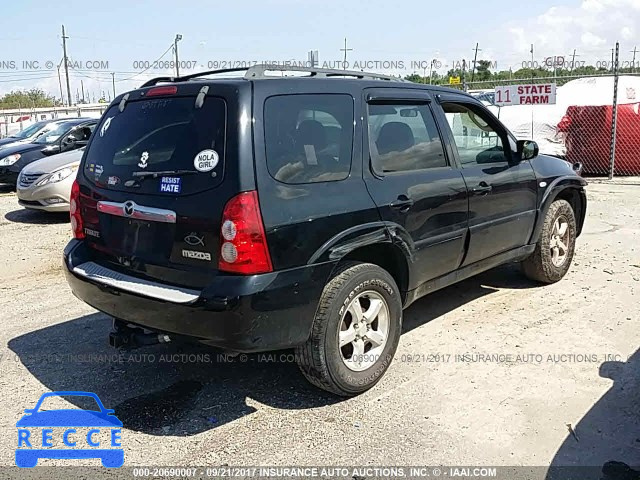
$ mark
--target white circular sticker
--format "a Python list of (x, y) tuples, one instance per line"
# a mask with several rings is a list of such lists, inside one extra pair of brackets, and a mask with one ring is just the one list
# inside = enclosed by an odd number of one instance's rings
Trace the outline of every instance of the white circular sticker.
[(202, 172), (208, 172), (214, 169), (217, 165), (219, 160), (219, 156), (216, 151), (211, 149), (207, 149), (202, 151), (197, 154), (194, 160), (194, 166), (197, 171)]

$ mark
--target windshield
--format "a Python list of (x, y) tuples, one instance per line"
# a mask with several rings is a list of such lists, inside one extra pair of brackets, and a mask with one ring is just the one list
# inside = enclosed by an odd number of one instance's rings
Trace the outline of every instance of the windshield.
[(75, 122), (63, 122), (55, 125), (56, 127), (40, 137), (32, 143), (41, 144), (50, 144), (56, 142), (62, 136), (68, 132), (72, 128), (78, 124)]
[(41, 122), (37, 122), (33, 124), (19, 132), (12, 137), (23, 139), (28, 138), (35, 134), (44, 127), (50, 122), (43, 121)]
[(16, 138), (28, 138), (32, 135), (33, 135), (39, 130), (47, 124), (47, 122), (37, 122), (32, 125), (30, 125), (22, 131), (18, 132), (12, 137)]
[[(83, 169), (86, 176), (92, 181), (103, 183), (114, 189), (126, 189), (125, 182), (133, 177), (135, 172), (152, 172), (185, 170), (194, 171), (195, 175), (185, 178), (183, 182), (189, 191), (199, 191), (216, 186), (222, 180), (225, 145), (226, 105), (222, 98), (208, 97), (201, 108), (195, 108), (194, 97), (173, 97), (129, 102), (122, 113), (116, 105), (105, 113), (102, 121), (95, 131)], [(155, 193), (159, 191), (158, 181), (148, 180), (140, 187), (142, 192)], [(195, 165), (195, 160), (201, 158), (216, 158), (205, 166)]]

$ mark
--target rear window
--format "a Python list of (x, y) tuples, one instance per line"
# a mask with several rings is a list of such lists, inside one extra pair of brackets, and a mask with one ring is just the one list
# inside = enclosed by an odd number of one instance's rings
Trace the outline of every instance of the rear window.
[(284, 183), (295, 184), (335, 181), (346, 179), (350, 173), (354, 126), (353, 97), (342, 94), (320, 94), (316, 95), (290, 95), (274, 96), (267, 99), (264, 106), (265, 144), (268, 170), (273, 178)]
[[(96, 129), (83, 168), (88, 179), (112, 189), (128, 190), (133, 179), (139, 179), (134, 172), (161, 172), (181, 170), (188, 170), (195, 173), (176, 177), (147, 178), (136, 186), (137, 191), (148, 193), (172, 194), (199, 191), (218, 185), (222, 179), (225, 153), (226, 123), (226, 104), (222, 98), (208, 97), (201, 108), (195, 108), (195, 97), (172, 97), (128, 102), (122, 113), (115, 104), (103, 116), (100, 124)], [(179, 182), (180, 188), (165, 189), (167, 182)]]

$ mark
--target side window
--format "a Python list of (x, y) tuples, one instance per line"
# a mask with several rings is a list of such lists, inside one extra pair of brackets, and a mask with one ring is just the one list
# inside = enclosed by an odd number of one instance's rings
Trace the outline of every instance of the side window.
[(489, 123), (484, 112), (469, 105), (447, 102), (442, 104), (450, 128), (451, 128), (462, 166), (470, 166), (480, 164), (503, 162), (508, 161), (505, 151), (503, 139)]
[(343, 180), (350, 174), (354, 124), (354, 110), (352, 97), (344, 94), (318, 94), (316, 95), (283, 95), (270, 97), (265, 102), (264, 110), (265, 140), (267, 167), (272, 177), (281, 182), (293, 184), (323, 182)]
[(428, 105), (422, 104), (368, 104), (369, 146), (373, 171), (378, 174), (419, 170), (447, 166), (443, 145), (431, 111)]

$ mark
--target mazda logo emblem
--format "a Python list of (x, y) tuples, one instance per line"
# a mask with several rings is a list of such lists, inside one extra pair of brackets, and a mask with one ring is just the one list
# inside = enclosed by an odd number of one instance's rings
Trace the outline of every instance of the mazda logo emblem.
[(135, 203), (132, 201), (128, 201), (124, 203), (123, 208), (123, 212), (125, 216), (129, 217), (133, 215), (135, 208)]

